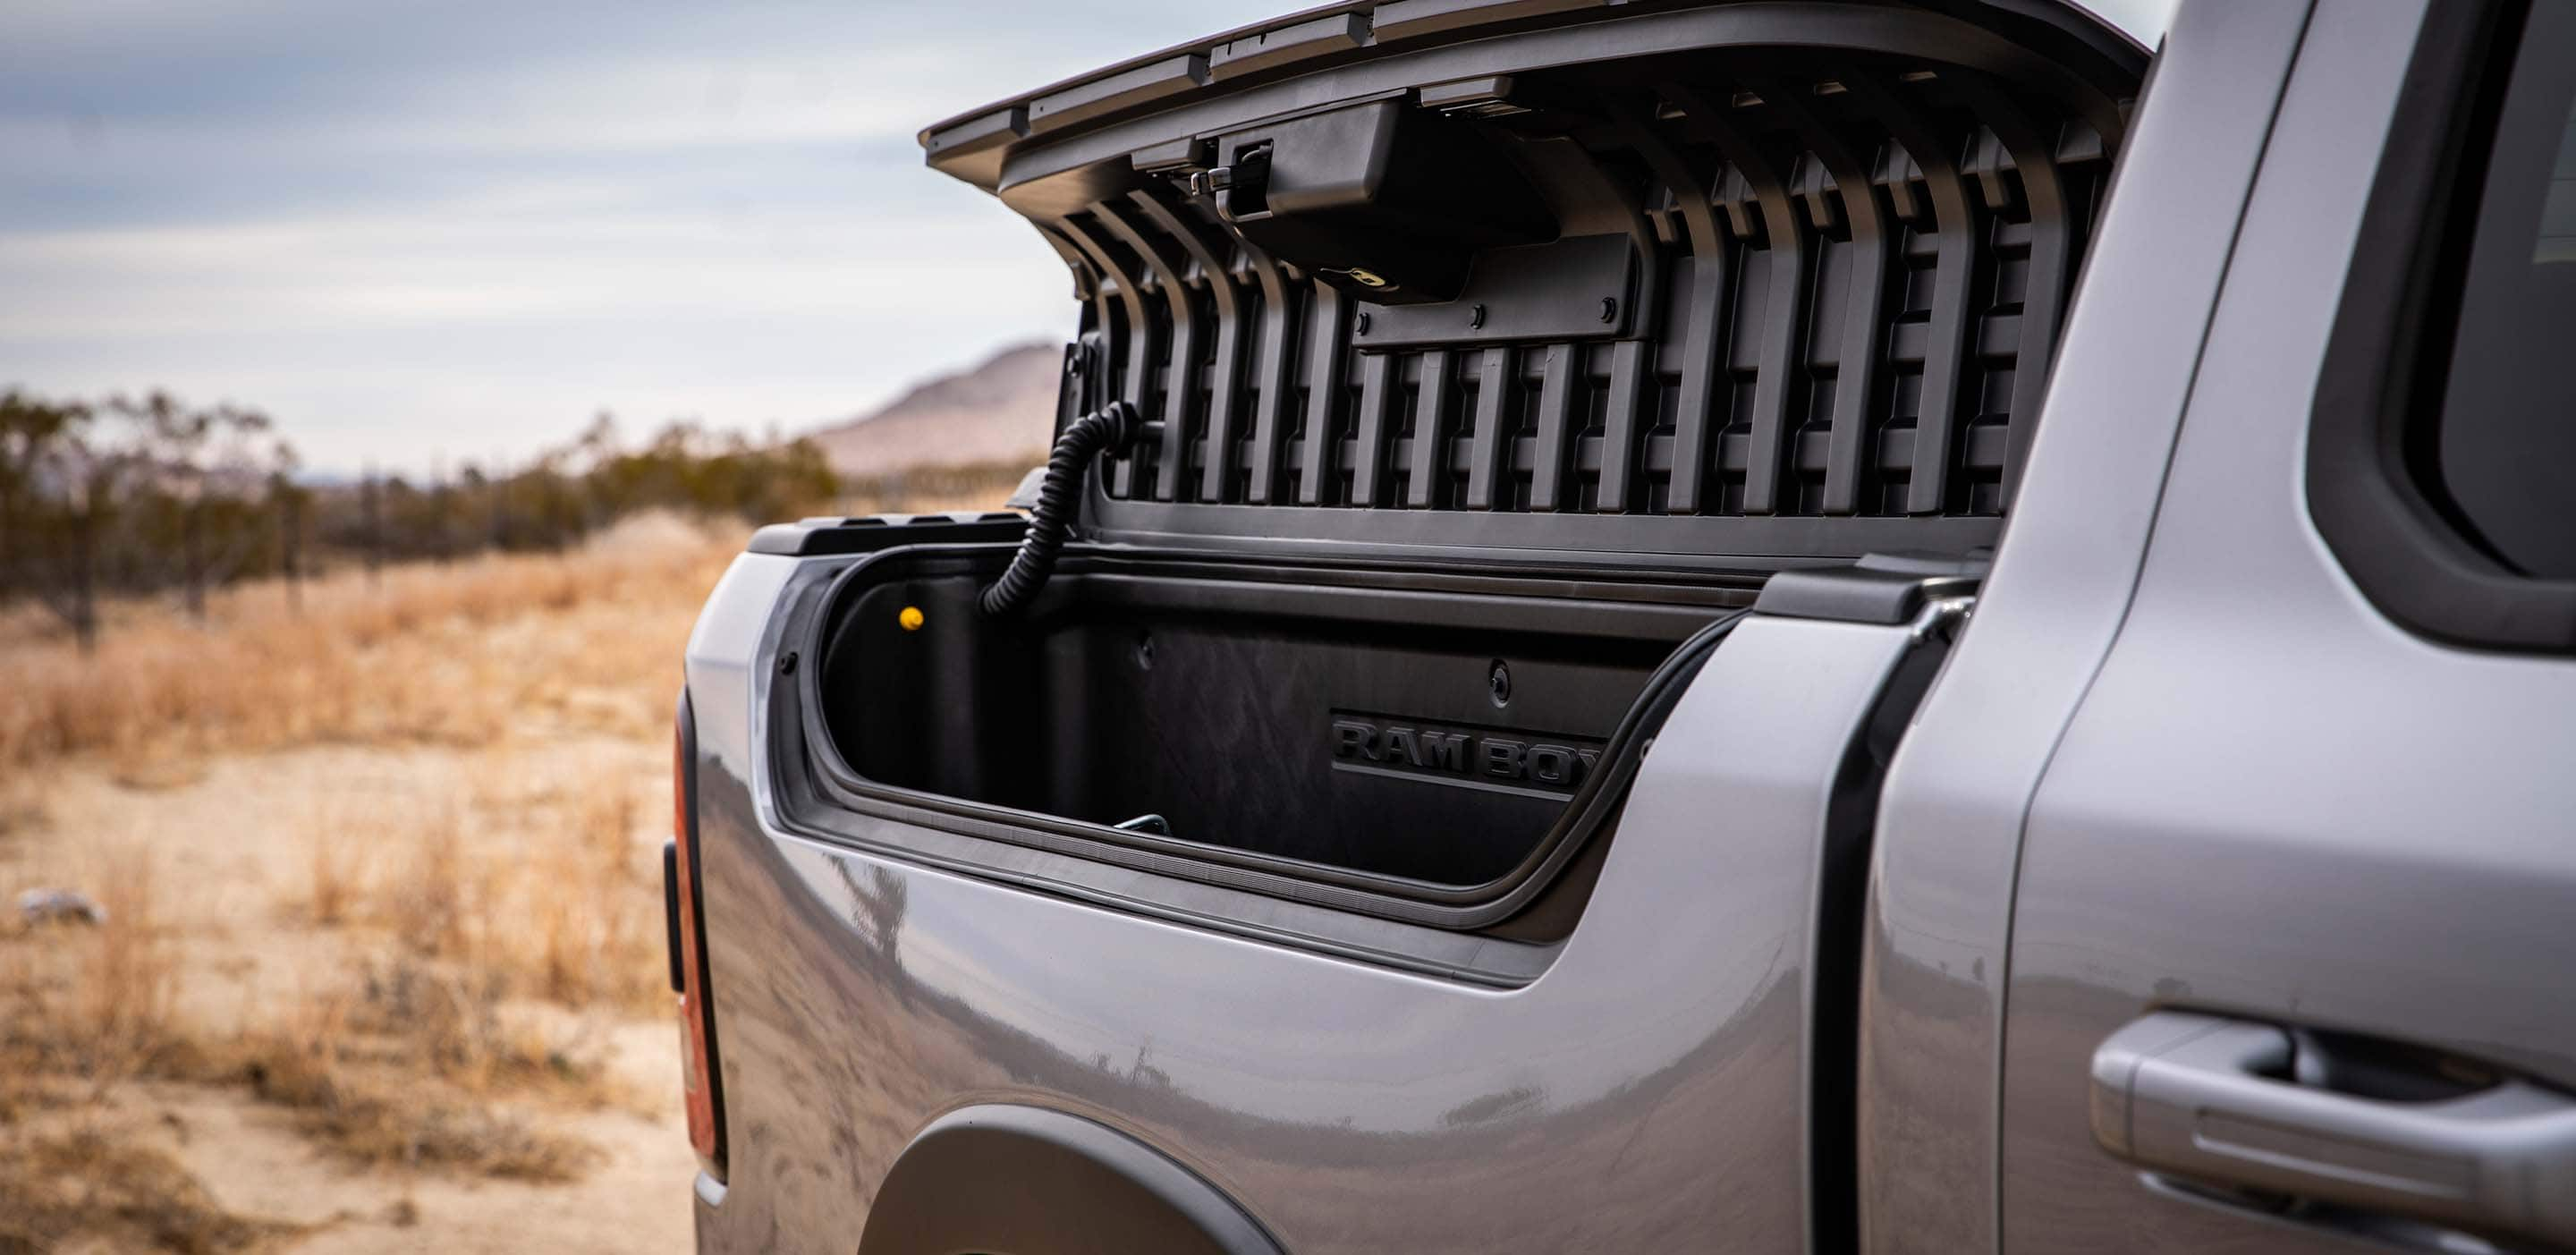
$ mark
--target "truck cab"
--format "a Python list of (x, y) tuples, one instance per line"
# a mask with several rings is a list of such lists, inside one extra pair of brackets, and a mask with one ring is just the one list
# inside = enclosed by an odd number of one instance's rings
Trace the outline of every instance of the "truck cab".
[[(669, 884), (703, 1251), (858, 1250), (862, 1255), (1429, 1251), (2096, 1252), (2576, 1249), (2576, 713), (2576, 451), (2560, 361), (2576, 329), (2576, 5), (2564, 0), (2186, 0), (2167, 28), (2123, 27), (2057, 0), (1610, 3), (1569, 0), (1361, 0), (1177, 45), (925, 129), (929, 167), (1003, 200), (1055, 248), (1071, 281), (1059, 428), (1121, 415), (1105, 448), (1068, 440), (1021, 512), (807, 521), (762, 529), (716, 590), (687, 648)], [(1036, 530), (1064, 537), (1024, 599), (992, 607)]]

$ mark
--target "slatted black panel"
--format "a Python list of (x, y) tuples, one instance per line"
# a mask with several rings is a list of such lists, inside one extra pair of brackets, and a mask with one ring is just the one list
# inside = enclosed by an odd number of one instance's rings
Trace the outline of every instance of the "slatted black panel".
[[(1147, 436), (1108, 466), (1106, 527), (1329, 539), (1371, 539), (1370, 510), (1412, 542), (1792, 557), (1989, 543), (2019, 471), (2108, 154), (2094, 133), (1967, 71), (1841, 65), (1790, 76), (1555, 84), (1523, 142), (1569, 145), (1625, 201), (1644, 278), (1623, 335), (1581, 340), (1457, 343), (1359, 352), (1353, 329), (1371, 308), (1244, 244), (1203, 202), (1157, 181), (1044, 224), (1076, 265), (1086, 301), (1076, 405), (1126, 398), (1148, 415)], [(1496, 515), (1554, 516), (1558, 523), (1501, 523)]]

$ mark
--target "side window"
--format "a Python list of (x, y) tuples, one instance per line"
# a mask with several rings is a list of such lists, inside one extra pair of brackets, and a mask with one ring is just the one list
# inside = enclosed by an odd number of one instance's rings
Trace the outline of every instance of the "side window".
[(2317, 394), (2308, 462), (2310, 507), (2322, 534), (2362, 591), (2389, 617), (2422, 634), (2477, 647), (2576, 652), (2576, 0), (2476, 3), (2432, 5), (2395, 113)]
[(2477, 207), (2433, 448), (2439, 483), (2472, 538), (2506, 568), (2524, 575), (2576, 580), (2576, 109), (2576, 2), (2543, 0), (2530, 15), (2497, 118), (2495, 138)]

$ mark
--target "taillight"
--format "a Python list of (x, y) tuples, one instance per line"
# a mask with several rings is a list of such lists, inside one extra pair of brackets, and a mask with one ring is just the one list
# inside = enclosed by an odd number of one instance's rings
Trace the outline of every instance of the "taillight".
[(679, 701), (675, 727), (673, 840), (665, 852), (666, 910), (673, 978), (681, 1025), (684, 1096), (690, 1140), (705, 1170), (721, 1181), (725, 1174), (725, 1154), (716, 1053), (716, 1034), (709, 991), (702, 897), (697, 889), (702, 869), (694, 802), (695, 745), (692, 712), (685, 689)]

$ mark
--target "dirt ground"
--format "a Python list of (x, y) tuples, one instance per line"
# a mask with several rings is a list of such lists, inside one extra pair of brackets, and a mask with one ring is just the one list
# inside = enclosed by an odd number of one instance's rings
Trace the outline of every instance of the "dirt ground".
[[(526, 1182), (431, 1168), (352, 1164), (298, 1130), (298, 1119), (242, 1084), (137, 1077), (108, 1085), (88, 1100), (0, 1123), (0, 1138), (34, 1139), (94, 1132), (112, 1143), (161, 1150), (201, 1184), (224, 1213), (290, 1228), (261, 1247), (321, 1253), (689, 1250), (689, 1185), (695, 1165), (678, 1112), (678, 1054), (675, 1023), (656, 1009), (620, 1007), (573, 1011), (533, 1001), (511, 1009), (550, 1020), (551, 1040), (597, 1070), (600, 1101), (503, 1103), (535, 1128), (594, 1148), (598, 1158), (569, 1182)], [(162, 852), (155, 916), (173, 942), (172, 1020), (203, 1036), (285, 1022), (300, 1004), (374, 958), (365, 936), (314, 922), (301, 907), (307, 841), (358, 807), (417, 807), (466, 777), (534, 780), (612, 772), (655, 803), (662, 801), (665, 750), (658, 744), (570, 738), (483, 752), (314, 748), (211, 761), (194, 782), (146, 791), (117, 783), (104, 768), (74, 768), (48, 784), (42, 832), (0, 847), (0, 886), (84, 884), (79, 868), (98, 862), (89, 842), (150, 841)], [(13, 936), (12, 947), (74, 946), (94, 940), (75, 924)], [(648, 854), (659, 848), (658, 809), (640, 809), (633, 842)], [(112, 1237), (63, 1243), (62, 1251), (122, 1249)], [(359, 857), (393, 867), (396, 852), (376, 848)], [(146, 1244), (143, 1249), (191, 1249), (182, 1241)]]
[[(659, 853), (669, 829), (669, 712), (687, 625), (740, 540), (662, 526), (572, 555), (498, 559), (373, 583), (351, 573), (312, 590), (291, 613), (273, 590), (245, 589), (200, 626), (147, 606), (126, 611), (93, 659), (31, 632), (0, 633), (0, 1255), (32, 1251), (637, 1252), (689, 1250), (692, 1158), (679, 1112), (678, 1044), (666, 981)], [(27, 921), (16, 899), (34, 888), (77, 889), (105, 910), (104, 921)]]

